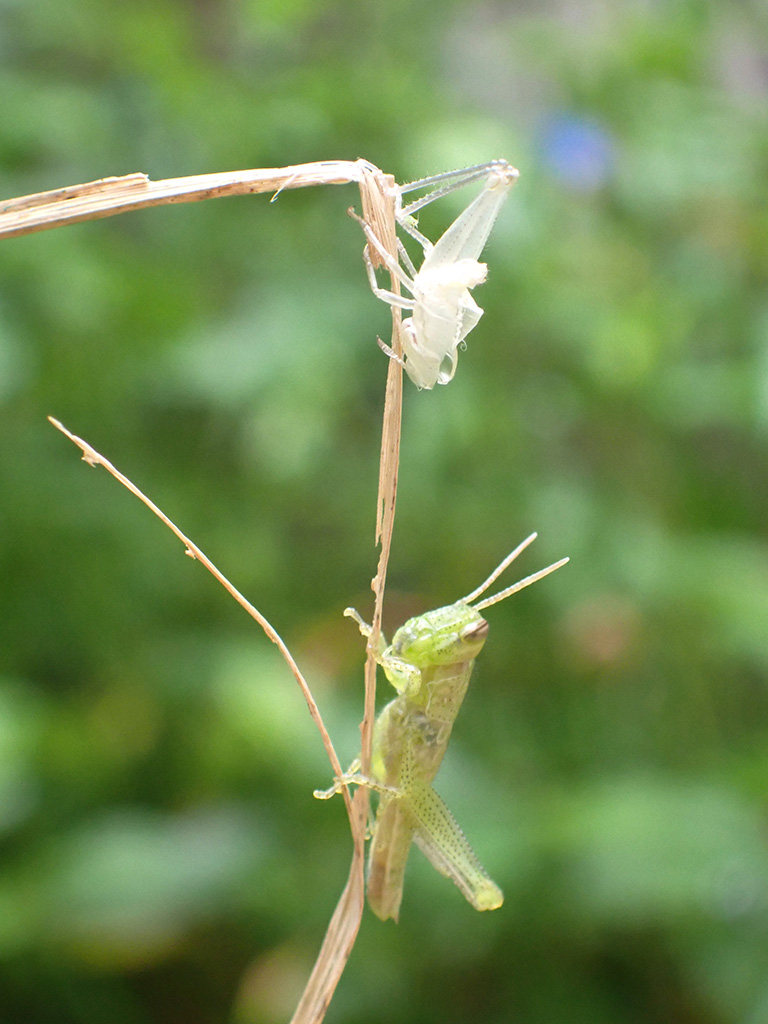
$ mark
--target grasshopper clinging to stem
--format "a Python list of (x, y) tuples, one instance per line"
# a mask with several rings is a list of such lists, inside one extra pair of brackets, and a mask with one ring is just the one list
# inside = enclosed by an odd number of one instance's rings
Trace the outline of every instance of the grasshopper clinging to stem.
[[(389, 646), (382, 636), (376, 657), (398, 694), (381, 712), (375, 724), (370, 778), (359, 775), (359, 760), (327, 791), (316, 791), (318, 798), (328, 798), (345, 786), (358, 783), (378, 791), (379, 797), (368, 860), (367, 891), (369, 906), (380, 919), (397, 919), (402, 895), (405, 867), (412, 841), (416, 843), (438, 871), (453, 881), (476, 910), (494, 910), (503, 904), (503, 894), (481, 865), (456, 820), (432, 786), (446, 750), (452, 728), (468, 687), (474, 661), (484, 646), (489, 625), (479, 612), (551, 573), (568, 561), (567, 557), (472, 605), (536, 536), (535, 532), (510, 553), (481, 586), (454, 604), (411, 618), (395, 634)], [(344, 612), (356, 620), (363, 635), (369, 638), (371, 629), (353, 608)]]

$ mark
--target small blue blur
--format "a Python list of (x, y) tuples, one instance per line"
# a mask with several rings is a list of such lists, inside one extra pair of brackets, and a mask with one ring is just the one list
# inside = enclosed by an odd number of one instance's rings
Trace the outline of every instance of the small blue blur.
[(542, 161), (552, 174), (572, 188), (582, 191), (593, 191), (604, 185), (611, 175), (614, 161), (614, 143), (608, 132), (596, 121), (571, 114), (559, 114), (548, 118), (543, 124), (540, 137), (540, 150)]

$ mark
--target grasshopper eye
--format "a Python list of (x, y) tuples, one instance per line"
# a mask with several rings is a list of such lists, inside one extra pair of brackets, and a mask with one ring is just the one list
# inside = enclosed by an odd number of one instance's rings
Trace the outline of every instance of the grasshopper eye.
[(487, 621), (481, 618), (477, 621), (471, 623), (462, 629), (460, 635), (461, 641), (475, 642), (484, 641), (487, 637), (489, 629)]

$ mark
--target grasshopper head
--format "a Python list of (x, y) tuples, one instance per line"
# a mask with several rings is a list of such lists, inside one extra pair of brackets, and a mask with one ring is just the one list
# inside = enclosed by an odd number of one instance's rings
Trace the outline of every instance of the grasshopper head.
[(482, 649), (488, 634), (488, 623), (475, 609), (460, 600), (455, 604), (432, 611), (408, 620), (394, 635), (390, 652), (420, 668), (438, 665), (447, 665), (474, 660)]

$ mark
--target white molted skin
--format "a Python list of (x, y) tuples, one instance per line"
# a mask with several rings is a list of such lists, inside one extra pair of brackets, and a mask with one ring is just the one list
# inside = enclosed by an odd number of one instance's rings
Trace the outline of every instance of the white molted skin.
[[(505, 161), (500, 160), (481, 167), (438, 177), (455, 179), (456, 186), (485, 175), (484, 188), (434, 245), (419, 232), (410, 213), (455, 185), (438, 188), (434, 195), (399, 210), (397, 219), (401, 226), (420, 242), (424, 251), (424, 261), (416, 272), (403, 248), (401, 254), (411, 277), (387, 254), (367, 224), (363, 225), (369, 243), (412, 296), (408, 298), (378, 287), (369, 254), (366, 256), (371, 287), (376, 295), (391, 304), (412, 312), (403, 323), (404, 366), (410, 378), (421, 389), (431, 389), (437, 384), (447, 384), (453, 377), (456, 369), (459, 347), (484, 313), (469, 292), (487, 279), (487, 265), (478, 261), (502, 205), (519, 173)], [(412, 186), (405, 186), (400, 192), (398, 198)], [(416, 183), (422, 188), (430, 182)]]

